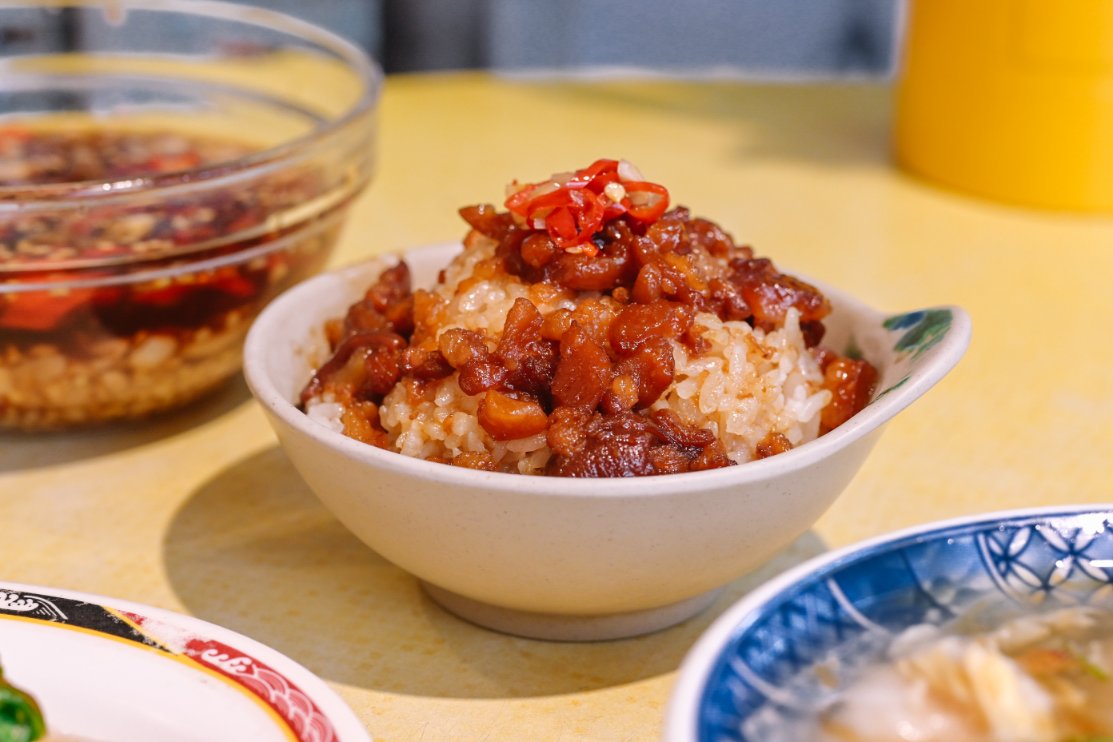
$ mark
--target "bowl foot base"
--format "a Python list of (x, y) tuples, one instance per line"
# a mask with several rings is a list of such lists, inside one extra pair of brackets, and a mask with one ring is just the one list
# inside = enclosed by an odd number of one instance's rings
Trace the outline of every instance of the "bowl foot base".
[(421, 581), (421, 585), (428, 595), (443, 608), (461, 618), (482, 627), (517, 636), (554, 641), (601, 641), (627, 638), (662, 630), (694, 616), (708, 608), (721, 592), (721, 588), (673, 604), (645, 610), (603, 615), (573, 615), (527, 612), (480, 602)]

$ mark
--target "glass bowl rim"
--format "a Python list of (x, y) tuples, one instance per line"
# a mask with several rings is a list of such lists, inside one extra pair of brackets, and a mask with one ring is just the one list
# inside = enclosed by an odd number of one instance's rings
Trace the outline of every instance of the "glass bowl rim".
[(384, 77), (381, 67), (355, 44), (324, 28), (284, 13), (266, 8), (238, 5), (220, 0), (115, 0), (109, 5), (102, 0), (0, 0), (0, 9), (43, 9), (82, 8), (121, 12), (133, 10), (180, 14), (261, 27), (309, 42), (331, 54), (357, 75), (361, 90), (359, 98), (341, 114), (318, 124), (306, 133), (262, 150), (233, 159), (185, 170), (139, 177), (78, 181), (60, 184), (0, 186), (0, 215), (81, 207), (111, 199), (158, 194), (175, 195), (179, 191), (218, 187), (277, 169), (359, 123), (371, 114), (380, 96)]

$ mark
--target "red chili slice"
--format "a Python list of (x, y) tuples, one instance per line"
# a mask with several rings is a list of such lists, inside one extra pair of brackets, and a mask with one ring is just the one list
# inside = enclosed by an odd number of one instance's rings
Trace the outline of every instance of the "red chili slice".
[(137, 290), (132, 294), (132, 299), (136, 304), (162, 308), (169, 308), (177, 306), (188, 294), (193, 287), (178, 283), (173, 283), (160, 288), (148, 288)]
[(195, 152), (184, 152), (176, 154), (159, 155), (151, 158), (141, 167), (144, 171), (160, 173), (174, 172), (192, 169), (201, 164), (201, 156)]
[(188, 283), (173, 282), (164, 286), (139, 288), (133, 294), (133, 299), (136, 303), (159, 307), (172, 307), (184, 299), (190, 292), (203, 288), (210, 288), (240, 299), (252, 298), (258, 291), (255, 285), (246, 277), (240, 274), (239, 270), (233, 267), (224, 267), (213, 273), (203, 273), (195, 274)]
[(605, 208), (597, 196), (590, 192), (561, 189), (541, 196), (530, 202), (527, 218), (532, 227), (535, 220), (543, 219), (547, 232), (557, 246), (563, 249), (587, 243), (602, 226)]
[(584, 187), (598, 194), (602, 192), (608, 183), (619, 180), (618, 173), (618, 160), (600, 159), (588, 167), (581, 170), (565, 185), (569, 187)]
[(13, 294), (8, 300), (0, 300), (0, 327), (19, 330), (48, 331), (59, 325), (66, 316), (92, 299), (94, 291), (90, 289), (72, 289), (64, 293), (32, 292), (21, 294)]
[(30, 129), (17, 125), (8, 125), (0, 128), (0, 142), (4, 143), (13, 142), (25, 142), (31, 139), (33, 134)]
[(258, 291), (257, 287), (249, 279), (236, 273), (218, 281), (216, 287), (221, 291), (232, 296), (239, 298), (249, 298), (255, 295)]
[(651, 222), (655, 221), (667, 210), (669, 202), (669, 194), (665, 187), (655, 183), (645, 181), (624, 183), (627, 195), (623, 202), (629, 202), (628, 213), (634, 218), (644, 222)]
[(536, 186), (531, 184), (522, 188), (509, 196), (506, 200), (504, 204), (509, 211), (520, 216), (525, 216), (526, 209), (532, 197), (532, 193)]
[[(561, 182), (551, 181), (524, 186), (506, 199), (505, 206), (512, 213), (526, 220), (528, 228), (538, 228), (542, 225), (557, 246), (563, 249), (590, 245), (592, 237), (607, 222), (624, 214), (644, 223), (650, 223), (658, 219), (669, 206), (668, 190), (659, 184), (643, 181), (623, 182), (618, 173), (620, 164), (618, 160), (600, 159)], [(604, 193), (611, 183), (619, 183), (623, 189), (623, 195), (617, 202)]]

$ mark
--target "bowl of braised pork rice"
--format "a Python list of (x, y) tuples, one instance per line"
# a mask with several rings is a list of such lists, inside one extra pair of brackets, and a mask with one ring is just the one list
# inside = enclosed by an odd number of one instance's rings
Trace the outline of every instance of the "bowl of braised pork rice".
[(761, 563), (812, 525), (855, 473), (886, 421), (921, 395), (959, 361), (969, 339), (969, 320), (961, 309), (946, 306), (896, 314), (880, 313), (843, 294), (788, 273), (713, 222), (671, 202), (669, 191), (624, 160), (603, 159), (538, 182), (512, 182), (501, 205), (479, 204), (459, 209), (466, 226), (463, 243), (429, 246), (371, 260), (318, 276), (281, 295), (252, 327), (245, 353), (246, 377), (297, 470), (337, 517), (380, 554), (419, 577), (436, 600), (473, 621), (512, 632), (560, 638), (604, 638), (648, 631), (676, 622), (709, 604), (718, 588)]

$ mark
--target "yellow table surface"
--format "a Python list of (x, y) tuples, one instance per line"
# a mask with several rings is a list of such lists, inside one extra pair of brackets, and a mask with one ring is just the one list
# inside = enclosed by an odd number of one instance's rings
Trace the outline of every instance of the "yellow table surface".
[(0, 579), (98, 593), (190, 614), (253, 637), (292, 657), (332, 684), (380, 740), (643, 740), (657, 737), (677, 668), (691, 645), (714, 618), (756, 584), (803, 558), (899, 527), (988, 510), (1049, 504), (1108, 501), (1113, 409), (1113, 220), (1021, 211), (942, 190), (894, 171), (889, 158), (891, 92), (885, 85), (770, 85), (729, 82), (620, 81), (546, 82), (451, 74), (390, 77), (382, 102), (378, 173), (357, 205), (333, 265), (424, 243), (457, 239), (466, 230), (455, 209), (474, 202), (498, 202), (509, 179), (538, 180), (604, 156), (630, 159), (697, 214), (710, 217), (781, 266), (847, 289), (878, 309), (896, 311), (948, 303), (964, 306), (974, 319), (974, 342), (956, 371), (890, 425), (861, 472), (815, 528), (764, 569), (731, 585), (708, 612), (673, 629), (631, 640), (594, 644), (555, 644), (507, 637), (462, 623), (425, 598), (414, 579), (367, 549), (334, 520), (297, 476), (241, 380), (185, 411), (140, 424), (44, 436), (0, 435)]

